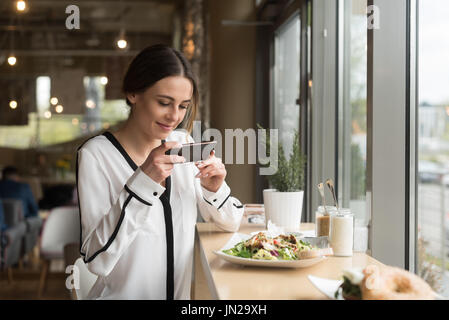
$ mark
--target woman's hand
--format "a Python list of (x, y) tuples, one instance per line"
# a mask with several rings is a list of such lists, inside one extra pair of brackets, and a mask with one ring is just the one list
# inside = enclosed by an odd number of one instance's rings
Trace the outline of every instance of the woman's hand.
[(217, 192), (221, 186), (225, 178), (227, 173), (225, 167), (220, 158), (215, 157), (215, 152), (216, 151), (212, 150), (208, 159), (204, 161), (200, 161), (195, 163), (200, 172), (194, 177), (200, 178), (201, 185), (209, 191), (213, 192)]
[(170, 149), (177, 148), (181, 146), (181, 144), (175, 141), (168, 141), (170, 142), (165, 142), (158, 147), (153, 149), (150, 153), (145, 161), (141, 166), (142, 171), (146, 173), (154, 182), (160, 183), (166, 179), (167, 177), (171, 175), (174, 163), (181, 163), (185, 162), (185, 158), (177, 155), (166, 155), (165, 152)]

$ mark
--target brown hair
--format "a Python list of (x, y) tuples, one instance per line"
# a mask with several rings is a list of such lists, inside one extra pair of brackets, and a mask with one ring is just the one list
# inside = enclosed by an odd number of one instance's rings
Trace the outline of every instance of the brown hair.
[[(199, 94), (196, 79), (192, 71), (191, 65), (182, 53), (166, 45), (158, 44), (144, 49), (132, 60), (124, 77), (122, 90), (125, 95), (129, 93), (141, 93), (158, 81), (166, 77), (173, 76), (182, 76), (190, 80), (193, 86), (192, 103), (186, 114), (185, 118), (182, 123), (184, 124), (186, 130), (190, 133), (192, 130), (198, 107), (199, 99)], [(126, 97), (126, 102), (128, 106), (132, 107), (132, 103)]]

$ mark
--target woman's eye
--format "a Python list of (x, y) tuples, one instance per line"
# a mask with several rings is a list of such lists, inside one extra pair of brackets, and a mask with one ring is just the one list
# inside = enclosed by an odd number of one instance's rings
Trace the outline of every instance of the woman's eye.
[(170, 104), (171, 103), (166, 103), (162, 101), (159, 101), (159, 104), (163, 106), (169, 106)]
[(180, 105), (179, 107), (182, 109), (187, 109), (188, 107), (188, 105)]

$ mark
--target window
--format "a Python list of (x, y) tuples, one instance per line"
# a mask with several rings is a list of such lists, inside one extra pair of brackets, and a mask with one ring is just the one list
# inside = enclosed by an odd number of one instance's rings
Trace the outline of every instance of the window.
[(294, 134), (294, 130), (299, 130), (299, 106), (296, 101), (299, 99), (300, 77), (300, 23), (299, 14), (296, 14), (280, 27), (275, 34), (274, 47), (274, 56), (273, 93), (273, 107), (271, 117), (272, 127), (279, 130), (279, 140), (282, 144), (288, 159), (292, 149)]
[(418, 187), (417, 191), (418, 201), (417, 209), (418, 235), (418, 243), (416, 247), (417, 265), (417, 272), (444, 296), (449, 296), (449, 260), (448, 256), (449, 236), (449, 93), (449, 65), (446, 60), (449, 55), (449, 39), (446, 31), (449, 27), (449, 22), (447, 18), (449, 14), (449, 3), (444, 0), (436, 0), (432, 1), (419, 1), (419, 67), (418, 90), (419, 103), (418, 116), (418, 175), (417, 179)]
[(339, 41), (340, 53), (339, 87), (338, 128), (338, 190), (341, 201), (340, 205), (351, 210), (354, 214), (356, 219), (356, 249), (364, 252), (367, 248), (368, 232), (367, 228), (369, 217), (366, 207), (366, 168), (367, 146), (367, 24), (367, 0), (347, 0), (341, 2), (340, 12), (342, 12), (342, 23), (340, 23), (340, 37)]

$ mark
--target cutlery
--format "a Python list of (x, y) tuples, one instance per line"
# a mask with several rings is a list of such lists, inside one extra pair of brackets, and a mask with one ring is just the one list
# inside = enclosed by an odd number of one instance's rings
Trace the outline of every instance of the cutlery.
[(339, 208), (336, 196), (334, 187), (334, 183), (333, 183), (332, 179), (327, 179), (326, 182), (326, 184), (330, 190), (332, 194), (334, 200), (334, 204), (337, 209), (338, 212)]
[(324, 215), (328, 216), (329, 214), (326, 207), (324, 191), (324, 185), (323, 183), (319, 183), (318, 185), (318, 189), (320, 193), (322, 200), (322, 205), (324, 209)]

